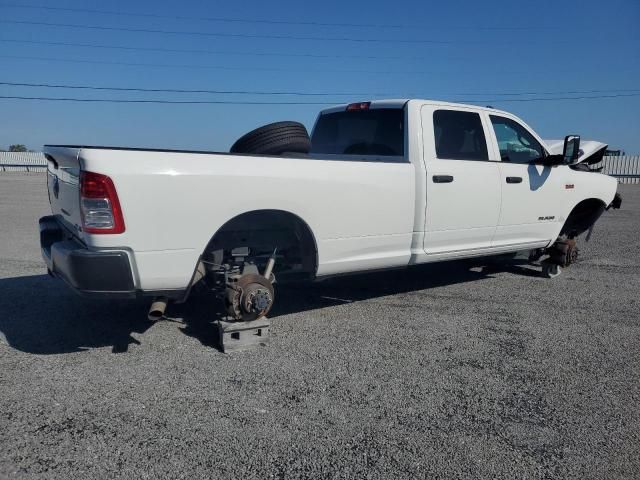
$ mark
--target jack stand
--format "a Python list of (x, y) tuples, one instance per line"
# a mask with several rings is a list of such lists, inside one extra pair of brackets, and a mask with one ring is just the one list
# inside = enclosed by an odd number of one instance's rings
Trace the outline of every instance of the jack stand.
[(550, 279), (558, 277), (562, 272), (562, 267), (556, 263), (554, 263), (547, 261), (542, 261), (542, 275), (545, 277)]
[(245, 350), (259, 346), (264, 346), (269, 343), (270, 321), (267, 317), (263, 317), (256, 320), (242, 322), (244, 321), (217, 320), (216, 324), (218, 331), (218, 345), (223, 352), (227, 353)]

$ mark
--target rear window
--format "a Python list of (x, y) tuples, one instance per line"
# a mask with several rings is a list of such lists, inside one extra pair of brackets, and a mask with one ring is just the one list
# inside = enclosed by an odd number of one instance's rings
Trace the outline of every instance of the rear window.
[(344, 111), (324, 114), (319, 117), (313, 133), (311, 152), (322, 154), (353, 155), (404, 156), (404, 109), (372, 109), (370, 110)]
[(437, 158), (442, 159), (471, 160), (488, 160), (487, 145), (479, 113), (449, 110), (436, 110), (433, 116), (434, 130)]

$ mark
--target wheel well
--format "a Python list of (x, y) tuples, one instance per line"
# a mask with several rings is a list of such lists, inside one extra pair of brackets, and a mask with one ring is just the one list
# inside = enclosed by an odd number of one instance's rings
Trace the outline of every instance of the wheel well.
[(595, 198), (589, 198), (578, 203), (573, 209), (567, 218), (560, 234), (572, 237), (578, 236), (588, 230), (599, 218), (604, 211), (606, 206), (604, 202)]
[(221, 263), (225, 261), (227, 256), (231, 255), (231, 250), (247, 247), (250, 249), (250, 256), (259, 268), (277, 247), (277, 257), (275, 273), (284, 275), (278, 277), (278, 282), (294, 276), (310, 278), (315, 277), (318, 262), (317, 245), (313, 234), (309, 226), (299, 217), (289, 212), (278, 210), (255, 210), (238, 215), (227, 222), (218, 230), (209, 242), (205, 251), (204, 257), (215, 255), (216, 261)]

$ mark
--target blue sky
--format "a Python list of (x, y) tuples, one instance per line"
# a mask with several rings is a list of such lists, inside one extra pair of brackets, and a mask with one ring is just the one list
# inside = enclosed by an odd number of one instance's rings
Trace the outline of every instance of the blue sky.
[[(640, 96), (579, 100), (508, 102), (504, 99), (640, 94), (640, 4), (637, 0), (539, 1), (534, 2), (458, 0), (438, 2), (412, 0), (347, 2), (334, 0), (265, 2), (184, 0), (180, 2), (69, 0), (0, 1), (0, 82), (151, 88), (304, 92), (333, 94), (316, 97), (128, 92), (68, 90), (0, 85), (0, 96), (18, 96), (133, 99), (313, 102), (339, 103), (374, 98), (380, 93), (387, 97), (414, 97), (451, 100), (477, 100), (518, 114), (545, 138), (559, 138), (570, 132), (634, 153), (640, 153)], [(227, 150), (236, 138), (258, 125), (279, 120), (300, 120), (310, 128), (320, 105), (192, 105), (75, 103), (0, 99), (0, 147), (19, 142), (38, 150), (44, 142), (217, 150)], [(166, 31), (201, 32), (195, 35), (92, 29), (12, 23), (18, 21)], [(12, 5), (112, 11), (120, 14), (16, 7)], [(212, 21), (211, 17), (263, 21), (267, 23)], [(116, 49), (53, 44), (83, 44), (125, 47)], [(508, 97), (503, 93), (540, 92), (536, 95)], [(313, 37), (317, 39), (264, 38), (260, 36)], [(570, 93), (597, 90), (602, 93)]]

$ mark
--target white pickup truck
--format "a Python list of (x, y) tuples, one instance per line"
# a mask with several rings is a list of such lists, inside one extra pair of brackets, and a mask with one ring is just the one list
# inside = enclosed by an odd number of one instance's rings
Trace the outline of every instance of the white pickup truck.
[(620, 206), (616, 180), (589, 167), (601, 159), (607, 145), (592, 141), (580, 151), (580, 137), (568, 136), (563, 143), (548, 144), (515, 115), (490, 108), (415, 99), (364, 102), (333, 107), (320, 112), (310, 139), (282, 128), (263, 127), (230, 153), (81, 146), (46, 145), (49, 196), (53, 215), (40, 219), (41, 247), (49, 271), (83, 294), (114, 297), (159, 296), (162, 303), (185, 300), (196, 283), (223, 293), (229, 314), (240, 320), (251, 320), (267, 314), (274, 301), (273, 284), (372, 270), (388, 269), (430, 262), (524, 251), (543, 259), (543, 271), (551, 278), (576, 258), (575, 237), (589, 230), (605, 209)]

